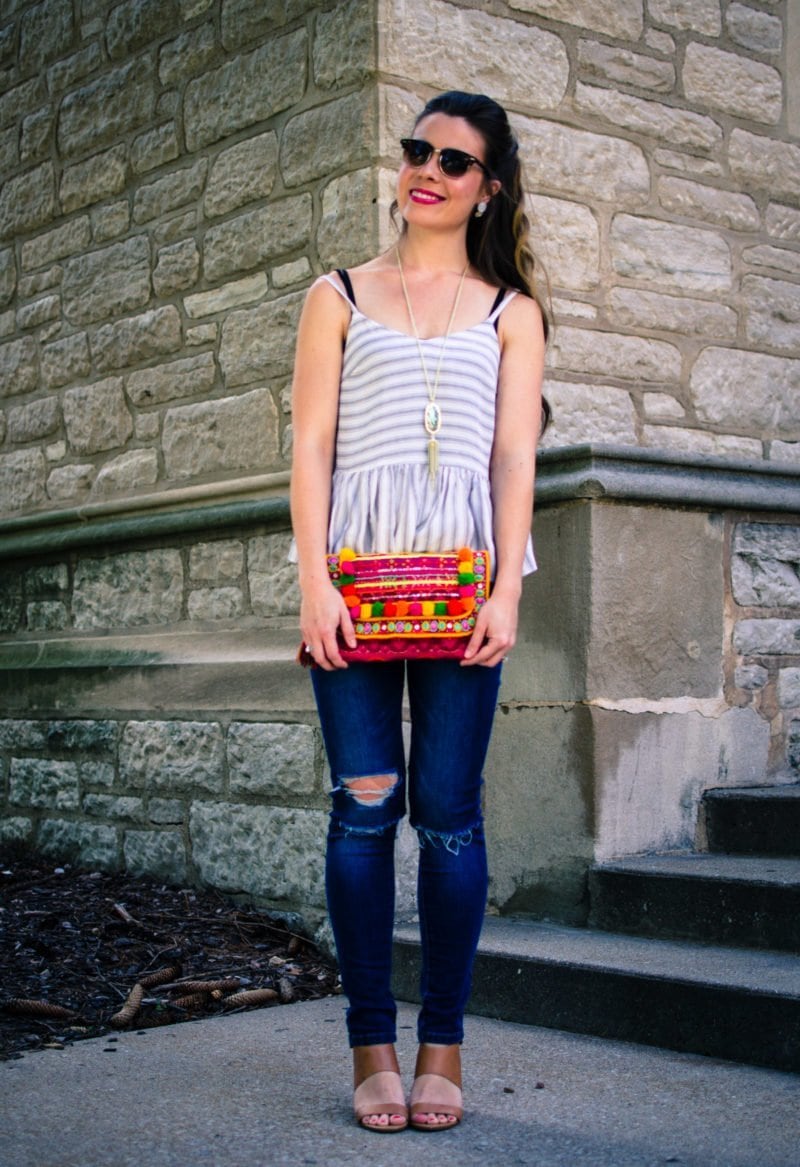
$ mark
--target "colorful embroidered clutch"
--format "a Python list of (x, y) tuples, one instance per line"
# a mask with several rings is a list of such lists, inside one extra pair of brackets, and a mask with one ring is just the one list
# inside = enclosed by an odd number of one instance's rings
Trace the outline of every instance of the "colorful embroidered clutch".
[(356, 649), (340, 647), (341, 655), (348, 661), (461, 658), (474, 628), (478, 612), (490, 594), (490, 557), (488, 551), (464, 548), (457, 551), (434, 553), (391, 553), (358, 555), (348, 549), (327, 556), (328, 571), (333, 582), (339, 589), (349, 610), (358, 642)]

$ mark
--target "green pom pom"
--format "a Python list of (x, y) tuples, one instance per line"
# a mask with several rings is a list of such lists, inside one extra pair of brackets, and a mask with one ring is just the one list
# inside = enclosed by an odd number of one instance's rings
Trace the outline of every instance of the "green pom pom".
[(470, 584), (475, 582), (475, 576), (474, 572), (463, 572), (458, 574), (458, 584)]

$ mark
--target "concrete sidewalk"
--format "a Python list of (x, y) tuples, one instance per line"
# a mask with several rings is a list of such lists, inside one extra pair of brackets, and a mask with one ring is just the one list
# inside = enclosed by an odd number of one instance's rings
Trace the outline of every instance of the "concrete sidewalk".
[[(800, 1162), (800, 1076), (654, 1049), (474, 1017), (468, 1018), (464, 1056), (466, 1117), (459, 1129), (433, 1136), (410, 1131), (387, 1137), (360, 1131), (350, 1116), (350, 1061), (344, 1038), (341, 997), (76, 1043), (63, 1051), (40, 1051), (0, 1065), (0, 1163), (5, 1167), (332, 1167), (356, 1164), (372, 1167), (413, 1167), (453, 1162), (460, 1167), (579, 1167), (654, 1167), (664, 1164), (698, 1167), (797, 1167)], [(399, 1050), (402, 1065), (410, 1071), (415, 1053), (413, 1006), (401, 1006)]]

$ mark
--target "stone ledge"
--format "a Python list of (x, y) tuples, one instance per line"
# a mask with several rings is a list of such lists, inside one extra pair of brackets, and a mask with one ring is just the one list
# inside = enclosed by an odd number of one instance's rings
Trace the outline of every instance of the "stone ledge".
[(540, 452), (536, 496), (537, 508), (577, 499), (642, 502), (658, 505), (751, 511), (800, 513), (800, 467), (790, 464), (758, 463), (630, 447), (587, 445), (550, 449)]

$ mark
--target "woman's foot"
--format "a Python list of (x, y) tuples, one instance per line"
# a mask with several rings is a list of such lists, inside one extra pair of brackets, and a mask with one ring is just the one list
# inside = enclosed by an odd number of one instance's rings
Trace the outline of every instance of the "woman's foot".
[(446, 1130), (456, 1126), (461, 1120), (463, 1113), (461, 1084), (460, 1045), (439, 1045), (426, 1043), (419, 1046), (414, 1080), (410, 1100), (410, 1124), (414, 1129), (426, 1131)]
[(408, 1126), (408, 1110), (405, 1101), (396, 1053), (393, 1044), (382, 1044), (353, 1047), (354, 1081), (354, 1109), (357, 1122), (365, 1129), (381, 1133), (392, 1133), (401, 1131)]

